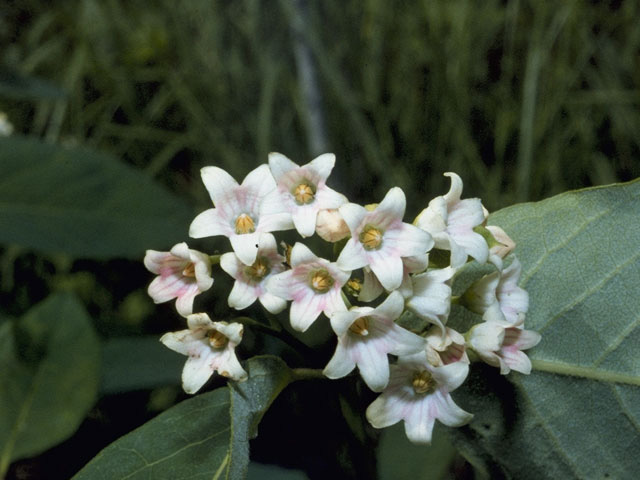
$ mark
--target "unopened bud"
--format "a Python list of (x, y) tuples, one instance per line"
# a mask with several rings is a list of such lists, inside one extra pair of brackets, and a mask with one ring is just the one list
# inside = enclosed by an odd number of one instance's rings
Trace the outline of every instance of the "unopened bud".
[(337, 242), (349, 236), (350, 232), (349, 228), (337, 209), (330, 209), (328, 210), (320, 210), (318, 213), (316, 223), (316, 231), (320, 237), (326, 241), (333, 243)]

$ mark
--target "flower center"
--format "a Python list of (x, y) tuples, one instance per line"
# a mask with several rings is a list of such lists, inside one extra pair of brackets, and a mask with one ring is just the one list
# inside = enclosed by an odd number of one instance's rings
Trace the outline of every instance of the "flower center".
[(250, 278), (258, 281), (262, 279), (269, 274), (270, 270), (270, 263), (267, 258), (263, 257), (259, 257), (250, 267), (245, 267), (245, 272)]
[(331, 276), (328, 271), (324, 269), (320, 269), (315, 271), (311, 273), (310, 278), (310, 285), (312, 289), (318, 293), (325, 293), (334, 285), (334, 280)]
[(427, 393), (432, 392), (435, 388), (436, 384), (431, 373), (426, 370), (422, 370), (414, 374), (412, 384), (414, 391), (419, 394)]
[(195, 263), (191, 262), (187, 264), (182, 273), (183, 277), (195, 277)]
[(381, 247), (383, 237), (383, 232), (379, 229), (371, 225), (367, 225), (364, 229), (359, 236), (360, 241), (363, 245), (366, 250), (375, 250)]
[(292, 193), (295, 200), (297, 204), (302, 205), (310, 204), (314, 201), (315, 197), (315, 188), (309, 181), (304, 181), (295, 187)]
[(208, 335), (210, 345), (214, 348), (218, 349), (223, 348), (227, 344), (229, 339), (225, 335), (220, 332), (216, 330), (211, 330)]
[(244, 234), (251, 233), (255, 232), (255, 227), (253, 219), (248, 215), (246, 213), (242, 213), (236, 218), (235, 223), (235, 230), (236, 234)]
[(356, 334), (363, 336), (367, 336), (369, 333), (368, 329), (369, 325), (369, 317), (365, 316), (357, 319), (349, 328), (350, 331)]

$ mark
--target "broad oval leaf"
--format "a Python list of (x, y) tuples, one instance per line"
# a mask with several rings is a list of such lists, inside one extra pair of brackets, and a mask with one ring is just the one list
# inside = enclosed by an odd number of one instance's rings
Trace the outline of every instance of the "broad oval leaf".
[(99, 341), (87, 313), (75, 298), (66, 294), (55, 294), (31, 309), (26, 315), (15, 322), (9, 320), (0, 325), (0, 371), (2, 375), (2, 383), (0, 387), (0, 477), (12, 461), (35, 455), (57, 444), (73, 434), (95, 401), (98, 385), (100, 358)]
[(13, 136), (0, 139), (0, 243), (12, 243), (46, 252), (62, 252), (77, 257), (105, 258), (118, 257), (140, 258), (147, 248), (168, 248), (185, 237), (193, 215), (190, 207), (177, 197), (155, 183), (143, 173), (120, 162), (114, 157), (85, 148), (69, 148), (45, 143), (33, 138)]
[(516, 252), (523, 266), (521, 284), (530, 293), (530, 307), (525, 326), (542, 334), (542, 342), (529, 353), (535, 370), (529, 376), (513, 373), (506, 378), (497, 374), (495, 368), (473, 368), (473, 378), (454, 395), (464, 408), (475, 413), (474, 420), (463, 436), (462, 445), (472, 462), (495, 478), (629, 478), (640, 470), (640, 359), (638, 352), (640, 341), (640, 297), (637, 293), (640, 273), (640, 180), (631, 183), (565, 193), (541, 202), (518, 205), (497, 212), (490, 217), (490, 224), (499, 225), (517, 242)]
[(233, 383), (208, 393), (198, 395), (175, 406), (105, 448), (75, 476), (74, 480), (93, 479), (189, 479), (198, 478), (229, 479), (244, 478), (248, 467), (248, 440), (257, 434), (257, 426), (262, 416), (279, 393), (291, 380), (291, 373), (283, 361), (276, 357), (263, 356), (250, 359), (245, 366), (250, 376), (247, 381), (239, 384)]

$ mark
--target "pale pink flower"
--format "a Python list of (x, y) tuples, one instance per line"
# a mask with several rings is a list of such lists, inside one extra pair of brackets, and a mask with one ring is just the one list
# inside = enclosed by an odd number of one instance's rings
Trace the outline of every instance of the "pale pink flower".
[(238, 381), (243, 381), (247, 379), (247, 374), (240, 364), (235, 353), (235, 347), (242, 341), (243, 327), (240, 323), (212, 322), (206, 313), (198, 313), (187, 316), (188, 330), (166, 333), (160, 340), (165, 346), (177, 352), (188, 356), (182, 374), (183, 389), (190, 394), (196, 393), (207, 381), (214, 371), (225, 377)]
[(451, 186), (449, 192), (430, 201), (428, 207), (421, 212), (414, 222), (417, 226), (430, 233), (434, 240), (436, 248), (451, 251), (451, 266), (457, 268), (466, 263), (468, 256), (472, 256), (480, 263), (485, 263), (489, 255), (489, 249), (487, 243), (481, 235), (473, 231), (473, 228), (482, 224), (485, 219), (480, 199), (475, 198), (461, 200), (463, 184), (459, 176), (451, 171), (443, 174), (451, 178)]
[(304, 238), (313, 235), (316, 227), (316, 218), (320, 210), (327, 209), (336, 209), (348, 201), (345, 196), (333, 190), (326, 185), (326, 181), (335, 164), (335, 154), (323, 154), (316, 158), (306, 165), (300, 166), (280, 153), (269, 153), (269, 165), (287, 210), (291, 215), (296, 229)]
[(464, 382), (467, 376), (469, 367), (467, 363), (457, 362), (438, 367), (428, 363), (426, 351), (406, 357), (400, 357), (397, 364), (391, 366), (389, 384), (382, 394), (367, 408), (366, 415), (369, 422), (376, 428), (383, 428), (404, 420), (406, 436), (414, 443), (429, 444), (431, 440), (433, 427), (436, 419), (448, 426), (456, 427), (468, 423), (473, 416), (456, 405), (449, 394)]
[(387, 355), (408, 355), (422, 351), (425, 347), (425, 339), (401, 327), (393, 322), (403, 313), (404, 303), (402, 295), (394, 290), (378, 308), (357, 307), (345, 312), (337, 312), (331, 316), (331, 324), (338, 338), (338, 344), (334, 355), (325, 368), (323, 373), (330, 379), (342, 378), (348, 374), (357, 366), (364, 381), (373, 391), (381, 391), (387, 386), (389, 379), (389, 361)]
[(291, 216), (287, 211), (268, 167), (265, 163), (248, 174), (240, 185), (225, 171), (217, 167), (204, 167), (201, 171), (202, 179), (215, 206), (199, 214), (193, 221), (188, 234), (194, 238), (199, 238), (222, 235), (229, 238), (234, 252), (244, 264), (250, 266), (255, 262), (261, 233), (291, 229), (293, 226)]
[(163, 303), (176, 298), (176, 309), (180, 315), (186, 316), (192, 313), (194, 297), (212, 287), (213, 281), (211, 274), (211, 264), (209, 256), (201, 252), (189, 249), (186, 243), (182, 242), (173, 246), (170, 252), (161, 252), (153, 250), (147, 250), (144, 260), (145, 267), (153, 273), (159, 275), (151, 283), (148, 288), (148, 293), (155, 303)]
[(351, 237), (339, 255), (337, 265), (344, 270), (354, 270), (368, 265), (386, 290), (394, 290), (400, 287), (403, 277), (403, 257), (423, 255), (433, 246), (433, 240), (426, 232), (402, 221), (405, 212), (406, 200), (404, 193), (399, 187), (393, 187), (386, 195), (380, 204), (370, 211), (359, 205), (351, 203), (343, 205), (339, 210), (351, 232)]
[(432, 327), (429, 331), (425, 338), (427, 342), (427, 354), (431, 363), (436, 366), (445, 365), (460, 361), (466, 363), (470, 363), (465, 347), (465, 341), (464, 336), (452, 328), (446, 327), (444, 335), (439, 327)]
[(335, 264), (316, 256), (303, 243), (296, 243), (291, 251), (290, 261), (291, 269), (270, 277), (266, 285), (267, 291), (276, 296), (284, 299), (293, 301), (290, 310), (290, 319), (293, 329), (305, 332), (323, 311), (327, 317), (337, 312), (347, 310), (346, 306), (342, 298), (341, 289), (350, 277), (350, 272), (345, 272)]
[(278, 253), (275, 237), (267, 233), (260, 236), (258, 252), (255, 262), (250, 266), (245, 265), (233, 252), (223, 254), (220, 259), (221, 268), (236, 280), (228, 298), (228, 303), (230, 307), (240, 310), (248, 307), (258, 299), (263, 306), (271, 313), (278, 313), (286, 307), (286, 301), (269, 293), (266, 289), (266, 281), (272, 276), (285, 270), (284, 257)]
[(406, 304), (407, 308), (423, 319), (438, 326), (444, 334), (445, 329), (444, 324), (449, 315), (451, 304), (451, 288), (450, 284), (456, 270), (450, 267), (442, 269), (430, 269), (423, 273), (414, 275), (411, 278), (413, 286), (413, 295), (408, 299)]
[(517, 322), (519, 313), (527, 313), (529, 302), (528, 293), (517, 285), (521, 272), (521, 264), (515, 256), (512, 263), (501, 272), (497, 271), (485, 276), (470, 286), (461, 299), (461, 303), (472, 311), (476, 313), (485, 315), (487, 320), (512, 324)]
[(473, 349), (483, 361), (493, 366), (500, 368), (500, 373), (506, 376), (512, 369), (527, 375), (531, 372), (532, 365), (527, 355), (522, 351), (536, 346), (542, 338), (538, 332), (523, 329), (524, 315), (520, 314), (517, 322), (512, 326), (506, 326), (500, 323), (490, 321), (486, 321), (475, 326), (467, 334), (469, 347)]

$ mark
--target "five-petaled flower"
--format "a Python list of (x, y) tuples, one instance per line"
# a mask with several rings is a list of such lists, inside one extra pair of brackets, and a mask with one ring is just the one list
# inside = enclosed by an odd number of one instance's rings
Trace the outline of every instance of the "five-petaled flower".
[(186, 243), (182, 242), (173, 246), (170, 252), (161, 252), (153, 250), (147, 250), (144, 259), (145, 267), (153, 273), (158, 275), (151, 283), (148, 288), (148, 293), (155, 303), (163, 303), (176, 298), (176, 309), (180, 315), (186, 316), (192, 313), (194, 297), (212, 287), (213, 281), (211, 274), (211, 263), (208, 255), (195, 250), (189, 249)]
[(267, 291), (278, 297), (293, 301), (290, 310), (290, 321), (293, 328), (305, 332), (323, 311), (329, 318), (334, 312), (346, 311), (346, 306), (341, 296), (341, 289), (350, 277), (350, 273), (339, 268), (336, 264), (316, 256), (303, 243), (296, 243), (292, 249), (290, 259), (291, 269), (275, 275), (267, 281)]
[(427, 360), (426, 351), (405, 357), (400, 357), (397, 364), (391, 366), (390, 381), (383, 393), (367, 408), (366, 417), (375, 428), (383, 428), (404, 420), (407, 437), (414, 443), (430, 443), (434, 424), (436, 419), (448, 426), (460, 426), (469, 422), (473, 416), (456, 405), (449, 394), (463, 383), (468, 373), (469, 365), (463, 362), (457, 362), (438, 367), (431, 365)]
[(247, 374), (240, 364), (235, 353), (235, 347), (242, 341), (243, 327), (240, 323), (212, 322), (206, 313), (198, 313), (187, 316), (188, 329), (163, 335), (160, 340), (167, 347), (188, 357), (182, 373), (182, 381), (185, 392), (192, 394), (197, 392), (206, 382), (215, 371), (225, 377), (238, 381), (243, 381), (247, 379)]
[(368, 265), (386, 290), (394, 290), (401, 286), (404, 273), (402, 258), (423, 255), (433, 247), (433, 241), (430, 235), (416, 227), (402, 221), (406, 206), (406, 199), (402, 190), (395, 186), (386, 195), (380, 204), (370, 211), (359, 205), (351, 203), (341, 206), (339, 210), (350, 229), (351, 236), (337, 259), (338, 266), (344, 270), (354, 270)]
[(228, 305), (239, 310), (249, 307), (257, 298), (263, 306), (271, 313), (278, 313), (286, 307), (286, 301), (268, 292), (265, 286), (267, 280), (272, 276), (285, 270), (284, 257), (278, 253), (275, 237), (270, 234), (265, 234), (260, 237), (258, 252), (255, 262), (250, 266), (245, 265), (233, 252), (223, 254), (220, 259), (221, 268), (236, 280), (228, 298)]
[(323, 373), (330, 379), (342, 378), (351, 372), (357, 365), (364, 381), (373, 391), (381, 391), (387, 386), (389, 379), (389, 361), (387, 355), (408, 355), (421, 352), (427, 344), (423, 338), (401, 327), (394, 322), (401, 314), (404, 308), (403, 296), (397, 291), (393, 291), (378, 308), (364, 307), (357, 307), (345, 312), (338, 312), (331, 316), (331, 325), (338, 337), (338, 344), (334, 355), (325, 368)]
[(463, 183), (458, 175), (451, 172), (443, 174), (451, 178), (451, 186), (449, 192), (430, 201), (428, 207), (423, 210), (414, 221), (417, 226), (430, 233), (435, 242), (435, 247), (439, 249), (450, 250), (451, 254), (450, 263), (452, 267), (457, 268), (463, 265), (470, 255), (480, 263), (485, 263), (489, 255), (489, 247), (481, 235), (472, 230), (482, 224), (485, 218), (481, 201), (477, 198), (461, 200)]
[(335, 154), (323, 154), (316, 158), (306, 165), (300, 166), (295, 163), (285, 156), (279, 153), (269, 153), (269, 165), (284, 203), (293, 220), (296, 229), (304, 238), (313, 235), (316, 227), (316, 219), (319, 211), (325, 209), (336, 209), (348, 201), (345, 196), (327, 187), (326, 181), (335, 163)]
[(525, 374), (530, 374), (532, 366), (531, 361), (522, 350), (530, 349), (538, 344), (541, 339), (540, 333), (529, 330), (524, 330), (522, 326), (524, 322), (524, 314), (520, 314), (516, 323), (512, 325), (491, 321), (486, 321), (474, 326), (466, 335), (469, 347), (475, 351), (482, 360), (490, 365), (500, 368), (500, 373), (506, 375), (512, 370)]
[(189, 235), (194, 238), (199, 238), (222, 235), (228, 237), (235, 253), (244, 264), (250, 266), (255, 262), (258, 250), (259, 240), (262, 233), (292, 229), (293, 226), (290, 213), (288, 212), (267, 165), (263, 164), (248, 174), (240, 186), (226, 171), (216, 167), (204, 167), (201, 171), (201, 176), (215, 207), (204, 211), (195, 218), (190, 226)]

